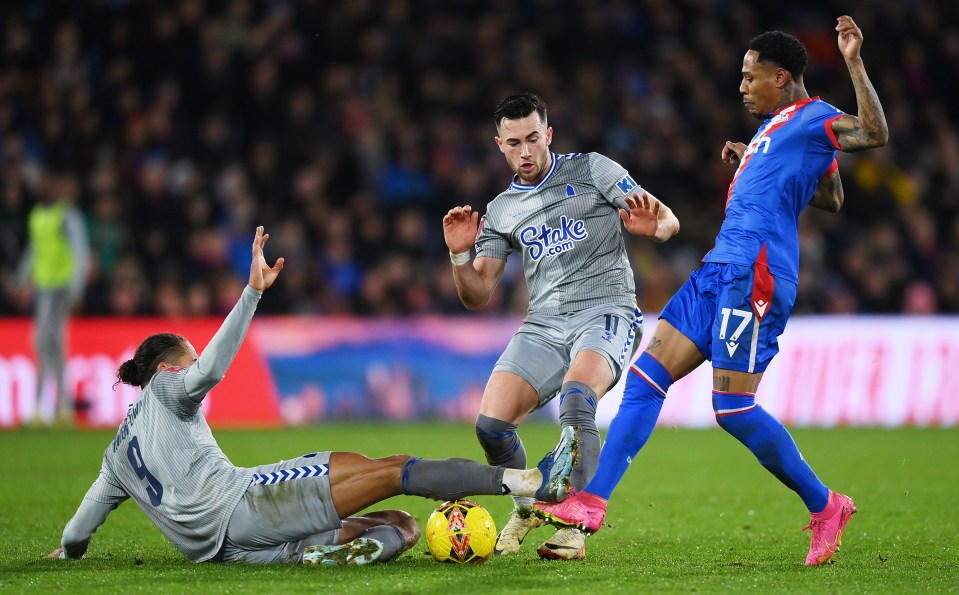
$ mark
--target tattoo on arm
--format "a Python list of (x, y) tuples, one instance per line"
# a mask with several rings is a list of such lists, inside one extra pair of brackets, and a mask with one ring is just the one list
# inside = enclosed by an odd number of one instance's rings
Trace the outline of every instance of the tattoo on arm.
[(835, 213), (839, 211), (844, 202), (844, 193), (839, 172), (835, 171), (834, 173), (821, 178), (808, 205), (831, 213)]
[(847, 152), (852, 152), (882, 146), (888, 141), (888, 128), (882, 107), (877, 94), (867, 75), (861, 62), (849, 65), (850, 73), (857, 97), (858, 116), (844, 115), (833, 122), (832, 127), (841, 148)]
[(855, 152), (883, 145), (884, 141), (880, 142), (881, 135), (875, 131), (867, 131), (862, 118), (849, 115), (845, 115), (834, 121), (832, 127), (840, 147), (845, 152)]

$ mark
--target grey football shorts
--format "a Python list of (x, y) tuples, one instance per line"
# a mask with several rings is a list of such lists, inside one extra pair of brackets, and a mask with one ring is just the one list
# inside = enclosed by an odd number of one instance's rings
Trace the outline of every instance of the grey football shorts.
[(254, 468), (253, 481), (236, 508), (229, 522), (224, 543), (219, 555), (221, 561), (261, 564), (280, 563), (301, 563), (305, 546), (336, 544), (342, 523), (336, 512), (330, 491), (329, 472), (330, 452), (321, 452)]
[(516, 333), (492, 370), (513, 372), (528, 381), (538, 394), (541, 407), (553, 398), (561, 388), (563, 379), (571, 363), (582, 350), (589, 350), (603, 355), (613, 374), (613, 385), (628, 365), (642, 337), (643, 316), (638, 308), (624, 305), (600, 305), (568, 314), (556, 315), (530, 314)]

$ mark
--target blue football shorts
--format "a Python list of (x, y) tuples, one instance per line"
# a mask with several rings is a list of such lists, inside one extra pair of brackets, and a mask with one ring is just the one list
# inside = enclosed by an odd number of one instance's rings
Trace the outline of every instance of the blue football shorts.
[(751, 373), (762, 373), (778, 351), (778, 337), (782, 334), (797, 295), (797, 285), (791, 281), (773, 277), (766, 266), (758, 264), (752, 267), (732, 264), (705, 263), (703, 267), (691, 274), (689, 279), (671, 299), (659, 317), (667, 321), (695, 344), (706, 359), (711, 361), (714, 368)]

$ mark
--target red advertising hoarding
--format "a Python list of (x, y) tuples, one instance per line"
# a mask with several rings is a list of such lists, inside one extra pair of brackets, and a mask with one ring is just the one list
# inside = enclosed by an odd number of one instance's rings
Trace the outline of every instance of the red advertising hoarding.
[[(173, 320), (139, 318), (135, 319), (76, 319), (70, 322), (68, 336), (67, 390), (78, 401), (78, 424), (85, 426), (116, 426), (126, 414), (127, 407), (137, 396), (140, 389), (117, 383), (116, 372), (120, 364), (131, 357), (142, 339), (156, 332), (174, 332), (187, 338), (200, 353), (222, 323), (222, 319), (191, 319)], [(239, 351), (225, 378), (205, 399), (204, 410), (210, 424), (219, 427), (268, 427), (280, 424), (275, 387), (265, 362), (247, 340)], [(0, 427), (10, 427), (28, 423), (38, 412), (49, 419), (54, 409), (51, 395), (38, 396), (37, 391), (37, 368), (34, 355), (32, 322), (27, 319), (0, 319)]]

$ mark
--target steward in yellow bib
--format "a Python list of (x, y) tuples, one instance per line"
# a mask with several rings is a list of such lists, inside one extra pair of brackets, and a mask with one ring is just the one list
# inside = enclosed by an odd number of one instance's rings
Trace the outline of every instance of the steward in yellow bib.
[(72, 308), (83, 296), (89, 271), (89, 242), (83, 217), (72, 201), (79, 191), (76, 178), (70, 174), (52, 175), (46, 180), (40, 201), (31, 210), (28, 221), (28, 246), (19, 264), (17, 277), (21, 286), (29, 282), (33, 286), (35, 335), (37, 370), (37, 398), (33, 419), (22, 420), (38, 424), (47, 424), (54, 420), (66, 424), (72, 423), (75, 409), (73, 396), (69, 395), (65, 383), (67, 321)]

